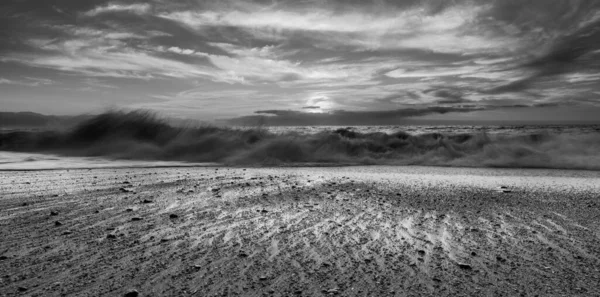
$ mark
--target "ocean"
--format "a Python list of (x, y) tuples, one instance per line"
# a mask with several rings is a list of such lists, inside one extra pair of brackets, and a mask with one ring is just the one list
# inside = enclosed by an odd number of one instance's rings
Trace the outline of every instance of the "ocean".
[(373, 133), (382, 133), (391, 134), (399, 132), (405, 132), (414, 135), (437, 133), (447, 135), (471, 134), (485, 133), (493, 135), (501, 135), (505, 136), (518, 135), (553, 134), (564, 134), (575, 135), (600, 133), (600, 124), (596, 125), (528, 125), (512, 126), (508, 125), (504, 126), (462, 125), (414, 125), (392, 126), (290, 126), (264, 127), (270, 132), (281, 134), (291, 132), (307, 134), (316, 134), (322, 132), (332, 132), (341, 129), (348, 129), (362, 134)]

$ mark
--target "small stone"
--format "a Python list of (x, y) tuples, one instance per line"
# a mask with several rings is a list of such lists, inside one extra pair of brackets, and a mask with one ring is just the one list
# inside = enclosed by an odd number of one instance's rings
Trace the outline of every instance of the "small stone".
[(129, 188), (125, 188), (123, 187), (119, 189), (121, 192), (128, 193), (133, 192), (133, 190)]
[(136, 290), (132, 290), (130, 291), (125, 294), (124, 293), (124, 297), (135, 297), (139, 296), (139, 292)]
[(420, 256), (423, 256), (427, 253), (423, 250), (419, 250), (417, 251)]
[(336, 288), (334, 288), (327, 291), (328, 294), (332, 294), (336, 295), (339, 294), (339, 290)]
[(51, 211), (50, 214), (52, 216), (57, 216), (59, 213), (56, 211)]
[(139, 217), (134, 217), (130, 220), (133, 221), (140, 221), (143, 219)]
[(265, 209), (263, 209), (262, 208), (261, 213), (268, 213), (269, 211)]
[(147, 204), (153, 203), (153, 201), (148, 199), (144, 199), (142, 202), (142, 203)]
[(460, 263), (458, 264), (459, 268), (460, 268), (464, 270), (472, 270), (472, 266), (468, 264)]
[(268, 279), (268, 277), (266, 276), (261, 276), (260, 275), (259, 280), (264, 281)]
[(0, 257), (0, 261), (6, 260), (9, 258), (7, 256), (3, 255), (1, 256)]
[(20, 292), (24, 292), (28, 290), (28, 288), (23, 287), (19, 287), (16, 289)]
[(65, 235), (69, 235), (73, 233), (70, 231), (66, 231), (61, 234)]
[(133, 212), (133, 209), (132, 208), (128, 208), (127, 207), (126, 212)]
[(108, 234), (107, 237), (107, 239), (115, 239), (118, 237), (116, 235), (112, 234)]
[(241, 258), (245, 258), (248, 257), (248, 254), (244, 252), (241, 252), (237, 255)]
[(170, 214), (169, 217), (171, 219), (176, 219), (180, 217), (176, 214)]
[(62, 226), (63, 224), (63, 223), (59, 221), (55, 221), (54, 225), (57, 226)]

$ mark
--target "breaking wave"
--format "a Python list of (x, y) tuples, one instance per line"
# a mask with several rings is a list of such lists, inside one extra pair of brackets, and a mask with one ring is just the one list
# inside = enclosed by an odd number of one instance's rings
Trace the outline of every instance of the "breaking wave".
[(112, 111), (93, 117), (66, 131), (24, 132), (10, 132), (0, 134), (0, 150), (24, 152), (41, 152), (75, 156), (101, 156), (120, 159), (186, 161), (191, 162), (217, 162), (229, 165), (332, 165), (336, 164), (351, 165), (423, 165), (446, 166), (584, 169), (600, 170), (600, 133), (594, 133), (573, 135), (566, 134), (538, 133), (526, 135), (491, 135), (484, 132), (456, 134), (445, 134), (435, 133), (412, 135), (404, 132), (386, 133), (360, 133), (347, 128), (310, 134), (304, 134), (295, 132), (273, 133), (261, 128), (241, 129), (208, 126), (194, 127), (174, 126), (152, 113), (143, 111), (126, 112)]

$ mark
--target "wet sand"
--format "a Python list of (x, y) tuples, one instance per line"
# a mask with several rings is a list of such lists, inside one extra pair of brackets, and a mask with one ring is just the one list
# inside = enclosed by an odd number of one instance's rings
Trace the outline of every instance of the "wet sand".
[(492, 169), (374, 166), (368, 167), (295, 168), (230, 168), (208, 167), (62, 169), (37, 171), (0, 171), (0, 296), (121, 296), (135, 289), (142, 296), (514, 296), (600, 296), (600, 172), (585, 171)]

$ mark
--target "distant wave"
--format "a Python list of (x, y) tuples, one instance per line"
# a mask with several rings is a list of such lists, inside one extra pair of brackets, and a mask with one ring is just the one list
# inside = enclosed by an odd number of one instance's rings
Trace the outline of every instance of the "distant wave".
[(259, 127), (252, 129), (239, 129), (208, 126), (196, 127), (174, 127), (152, 113), (143, 111), (126, 112), (112, 111), (86, 120), (72, 129), (64, 131), (29, 131), (0, 133), (0, 150), (6, 151), (55, 153), (72, 156), (102, 156), (121, 159), (205, 162), (217, 162), (229, 165), (293, 165), (297, 164), (394, 165), (423, 165), (446, 166), (585, 169), (600, 170), (600, 133), (578, 134), (556, 134), (545, 132), (522, 135), (491, 135), (484, 132), (455, 134), (432, 133), (413, 135), (405, 132), (385, 133), (381, 132), (363, 133), (344, 128), (333, 131), (326, 131), (313, 134), (304, 134), (295, 132), (273, 133)]

